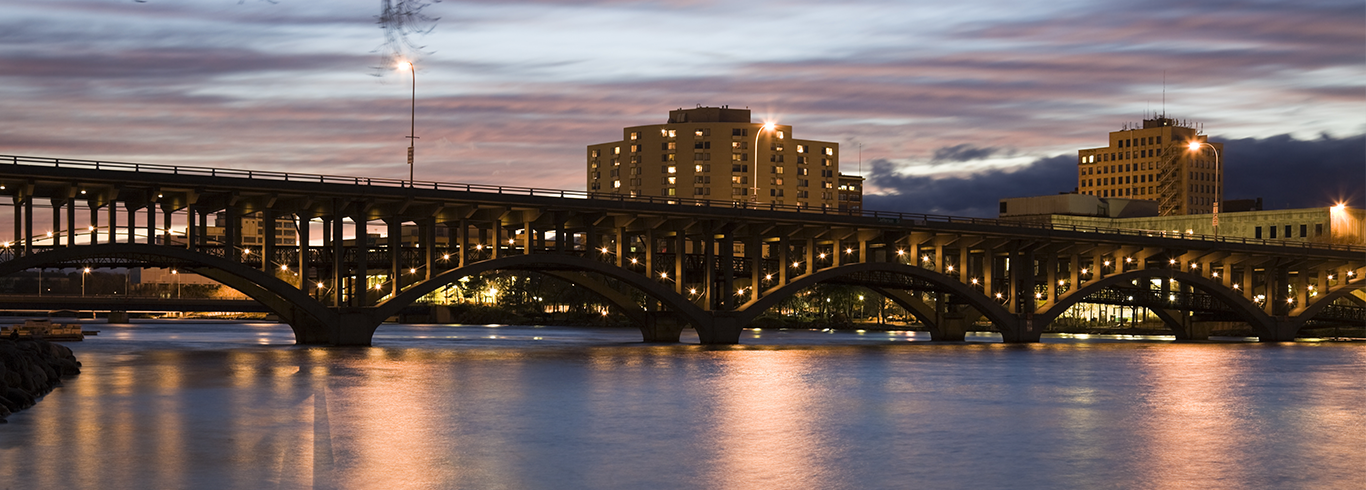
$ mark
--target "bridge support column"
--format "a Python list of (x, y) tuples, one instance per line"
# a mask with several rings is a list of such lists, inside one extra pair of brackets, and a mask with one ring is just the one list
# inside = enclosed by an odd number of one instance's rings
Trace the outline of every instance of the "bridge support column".
[(930, 331), (932, 341), (955, 342), (965, 342), (966, 334), (969, 323), (966, 315), (961, 308), (948, 309), (947, 305), (943, 306), (936, 305), (937, 318)]
[(729, 345), (738, 344), (743, 327), (737, 314), (724, 311), (716, 311), (711, 313), (711, 323), (703, 325), (694, 325), (699, 337), (700, 343), (704, 345)]
[(373, 334), (379, 325), (383, 322), (384, 318), (375, 318), (376, 308), (370, 307), (346, 307), (332, 309), (337, 315), (328, 319), (319, 319), (304, 315), (295, 315), (290, 324), (296, 336), (296, 343), (303, 345), (360, 346), (371, 346)]
[(1035, 343), (1039, 341), (1043, 329), (1046, 325), (1036, 325), (1032, 316), (1022, 316), (1017, 317), (1013, 325), (996, 325), (1001, 331), (1003, 342), (1008, 343)]
[(1259, 342), (1293, 342), (1301, 325), (1299, 322), (1285, 317), (1274, 317), (1261, 329), (1253, 329), (1258, 334)]
[(668, 315), (658, 311), (651, 311), (645, 313), (645, 323), (640, 328), (644, 342), (651, 343), (678, 343), (684, 325), (673, 315)]

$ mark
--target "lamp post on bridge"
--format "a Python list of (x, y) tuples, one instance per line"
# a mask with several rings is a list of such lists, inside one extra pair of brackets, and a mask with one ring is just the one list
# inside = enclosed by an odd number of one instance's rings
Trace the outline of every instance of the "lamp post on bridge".
[(760, 135), (766, 130), (771, 132), (775, 128), (775, 124), (771, 122), (765, 122), (757, 131), (753, 151), (753, 160), (751, 163), (753, 167), (752, 178), (751, 202), (757, 207), (758, 203), (758, 170), (759, 166), (758, 153), (758, 144)]
[(1191, 152), (1198, 152), (1202, 147), (1207, 146), (1213, 150), (1215, 155), (1215, 197), (1212, 210), (1212, 225), (1214, 232), (1214, 236), (1218, 238), (1218, 214), (1222, 193), (1222, 173), (1220, 156), (1217, 148), (1208, 142), (1195, 140), (1190, 142), (1188, 147)]
[(407, 137), (410, 141), (410, 145), (407, 152), (407, 162), (410, 169), (410, 173), (408, 181), (409, 186), (413, 186), (414, 176), (414, 149), (416, 136), (415, 135), (415, 65), (410, 61), (405, 60), (398, 63), (398, 70), (408, 69), (412, 77), (412, 86), (410, 112), (410, 133)]

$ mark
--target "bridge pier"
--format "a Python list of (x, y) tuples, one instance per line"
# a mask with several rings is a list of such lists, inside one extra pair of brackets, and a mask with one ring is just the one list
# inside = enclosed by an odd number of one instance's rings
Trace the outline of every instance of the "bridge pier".
[(726, 311), (712, 311), (711, 316), (711, 323), (702, 325), (694, 325), (699, 337), (700, 343), (704, 345), (729, 345), (738, 344), (744, 326), (741, 321), (738, 314)]
[(1293, 342), (1301, 325), (1301, 323), (1291, 319), (1283, 317), (1273, 317), (1270, 321), (1265, 324), (1262, 329), (1257, 329), (1259, 342)]
[(933, 326), (930, 327), (931, 340), (939, 342), (964, 342), (969, 324), (968, 317), (963, 311), (952, 311), (941, 314)]
[(1004, 343), (1035, 343), (1039, 342), (1043, 329), (1047, 325), (1038, 325), (1032, 317), (1019, 316), (1013, 325), (997, 325), (1000, 330)]
[(645, 343), (678, 343), (684, 326), (676, 316), (661, 314), (664, 312), (646, 312), (644, 323), (639, 326)]
[(337, 314), (327, 320), (313, 318), (306, 315), (297, 315), (289, 322), (296, 336), (296, 343), (303, 345), (352, 346), (371, 346), (373, 334), (385, 318), (375, 318), (378, 308), (370, 307), (346, 307), (332, 310)]

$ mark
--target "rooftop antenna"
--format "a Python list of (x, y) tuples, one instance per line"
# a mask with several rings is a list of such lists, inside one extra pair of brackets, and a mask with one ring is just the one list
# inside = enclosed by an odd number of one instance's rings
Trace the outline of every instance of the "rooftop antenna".
[(1164, 70), (1163, 73), (1162, 97), (1162, 110), (1163, 118), (1165, 118), (1165, 100), (1166, 78), (1166, 70)]

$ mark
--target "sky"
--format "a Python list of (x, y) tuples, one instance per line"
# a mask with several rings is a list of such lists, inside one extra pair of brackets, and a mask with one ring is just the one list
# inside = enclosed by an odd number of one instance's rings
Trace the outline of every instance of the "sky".
[[(699, 105), (749, 107), (757, 118), (794, 126), (794, 137), (840, 142), (843, 172), (868, 176), (867, 209), (994, 217), (997, 199), (1071, 191), (1075, 186), (1075, 150), (1105, 145), (1107, 133), (1157, 112), (1200, 123), (1212, 140), (1226, 143), (1227, 199), (1263, 197), (1269, 208), (1322, 206), (1345, 199), (1361, 207), (1366, 188), (1366, 1), (988, 1), (665, 1), (444, 1), (423, 11), (436, 19), (400, 53), (416, 61), (417, 179), (565, 189), (584, 189), (584, 146), (619, 139), (622, 127), (665, 122), (668, 110)], [(387, 64), (379, 0), (0, 0), (0, 154), (405, 178), (413, 78)]]

